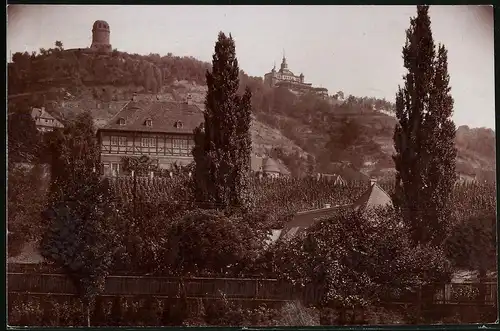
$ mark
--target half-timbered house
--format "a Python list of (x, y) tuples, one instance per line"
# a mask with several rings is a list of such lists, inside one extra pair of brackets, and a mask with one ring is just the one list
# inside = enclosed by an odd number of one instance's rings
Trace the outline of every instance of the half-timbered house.
[(99, 129), (97, 135), (101, 150), (101, 161), (105, 175), (120, 175), (124, 173), (121, 167), (123, 157), (139, 157), (145, 155), (156, 162), (160, 168), (169, 168), (174, 164), (185, 166), (193, 161), (191, 152), (194, 145), (194, 139), (193, 130), (203, 122), (203, 113), (197, 106), (188, 102), (158, 102), (146, 101), (136, 102), (132, 101), (114, 116), (106, 125)]

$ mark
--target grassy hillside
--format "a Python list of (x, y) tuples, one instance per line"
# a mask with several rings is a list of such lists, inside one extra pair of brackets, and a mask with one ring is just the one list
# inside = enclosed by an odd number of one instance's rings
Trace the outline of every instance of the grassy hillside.
[[(252, 133), (254, 152), (259, 154), (270, 153), (284, 160), (292, 167), (298, 167), (296, 173), (304, 172), (306, 166), (322, 172), (332, 172), (338, 162), (348, 162), (365, 173), (379, 177), (392, 176), (393, 166), (391, 156), (394, 152), (392, 138), (396, 121), (392, 115), (394, 105), (383, 99), (350, 96), (345, 96), (341, 91), (326, 99), (310, 94), (300, 96), (282, 88), (272, 89), (264, 85), (261, 78), (248, 76), (242, 71), (240, 75), (241, 92), (247, 85), (253, 91), (252, 102), (254, 110)], [(70, 120), (77, 112), (90, 109), (99, 127), (113, 116), (137, 93), (142, 98), (182, 101), (190, 94), (192, 100), (202, 108), (206, 91), (205, 74), (210, 65), (190, 57), (162, 56), (155, 54), (144, 56), (114, 51), (110, 54), (87, 53), (82, 51), (66, 51), (61, 48), (41, 50), (39, 54), (16, 53), (8, 69), (9, 103), (21, 98), (29, 98), (32, 105), (43, 105), (58, 117)], [(495, 135), (493, 130), (460, 127), (457, 132), (457, 170), (465, 177), (487, 179), (494, 177), (495, 161)]]

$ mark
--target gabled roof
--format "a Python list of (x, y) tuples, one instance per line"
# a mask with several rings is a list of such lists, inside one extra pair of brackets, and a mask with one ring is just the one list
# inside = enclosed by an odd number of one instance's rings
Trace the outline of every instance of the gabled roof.
[(44, 107), (40, 108), (32, 108), (31, 116), (37, 123), (38, 121), (37, 125), (39, 125), (42, 123), (38, 122), (41, 119), (49, 120), (53, 120), (53, 122), (49, 124), (43, 122), (43, 126), (58, 127), (63, 127), (63, 124), (57, 119), (49, 113), (46, 111)]
[(56, 120), (54, 117), (43, 108), (32, 108), (31, 116), (34, 118), (52, 119)]
[(354, 202), (353, 207), (355, 210), (358, 209), (364, 210), (374, 208), (392, 206), (392, 200), (390, 196), (376, 183), (372, 183), (371, 187), (356, 201)]
[[(192, 133), (195, 128), (201, 124), (204, 120), (203, 112), (195, 105), (186, 103), (172, 102), (142, 101), (130, 102), (105, 125), (101, 130), (133, 131), (140, 132), (171, 133)], [(147, 119), (152, 119), (152, 126), (144, 125)], [(119, 122), (120, 117), (125, 120), (125, 124), (120, 126)], [(180, 121), (182, 125), (174, 125)]]

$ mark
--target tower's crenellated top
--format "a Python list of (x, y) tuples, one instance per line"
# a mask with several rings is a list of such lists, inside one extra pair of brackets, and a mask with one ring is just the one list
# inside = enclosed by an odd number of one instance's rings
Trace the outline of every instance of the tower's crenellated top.
[(110, 30), (109, 25), (106, 21), (100, 20), (98, 20), (94, 22), (93, 27), (93, 31), (101, 29), (108, 30)]

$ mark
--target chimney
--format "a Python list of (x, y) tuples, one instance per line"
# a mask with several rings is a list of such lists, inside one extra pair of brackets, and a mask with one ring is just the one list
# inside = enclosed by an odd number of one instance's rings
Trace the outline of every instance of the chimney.
[(192, 103), (192, 98), (191, 94), (188, 94), (186, 98), (186, 104), (191, 105)]
[(325, 210), (326, 209), (331, 208), (331, 204), (329, 203), (325, 204), (324, 205)]

